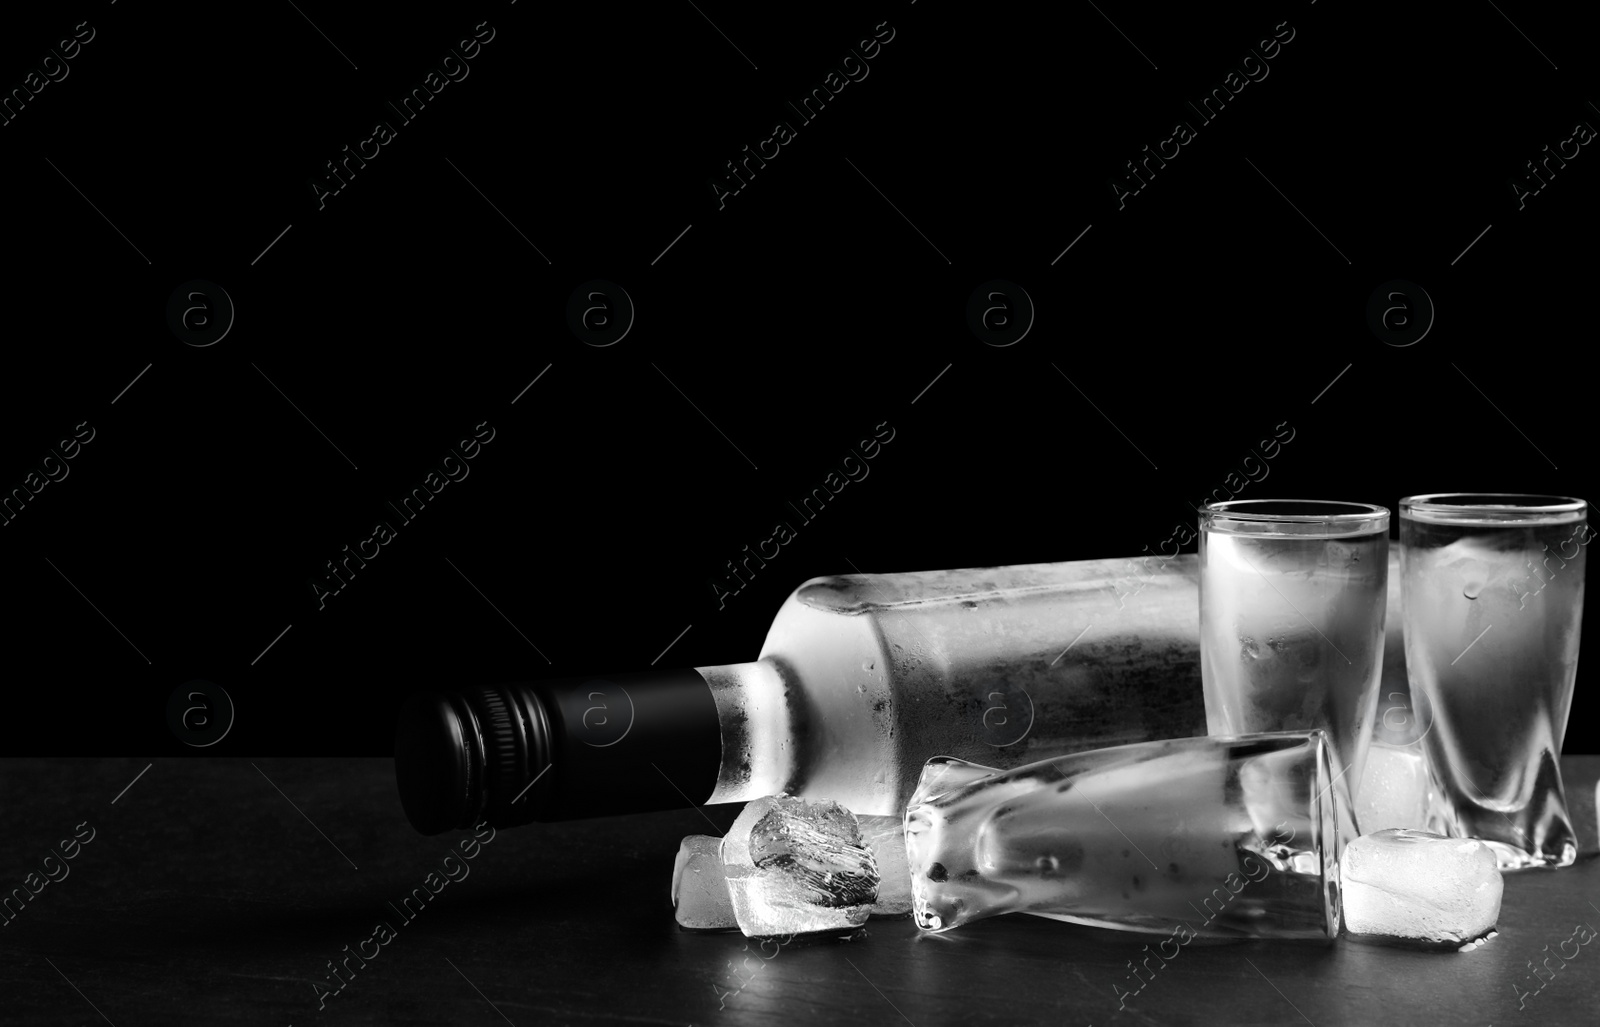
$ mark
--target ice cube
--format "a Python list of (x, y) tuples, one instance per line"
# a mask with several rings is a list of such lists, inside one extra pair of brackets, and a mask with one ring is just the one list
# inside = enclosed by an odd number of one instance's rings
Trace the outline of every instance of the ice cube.
[(729, 929), (737, 927), (720, 852), (721, 839), (713, 836), (687, 836), (682, 840), (674, 865), (671, 894), (676, 920), (682, 927), (694, 929)]
[(1426, 827), (1426, 803), (1429, 785), (1420, 747), (1392, 747), (1374, 742), (1370, 747), (1357, 798), (1357, 814), (1360, 830), (1367, 834), (1394, 828), (1420, 830)]
[(1350, 933), (1417, 942), (1458, 945), (1484, 936), (1495, 926), (1500, 910), (1503, 884), (1493, 851), (1482, 842), (1402, 829), (1392, 829), (1362, 836), (1349, 845), (1341, 858), (1341, 884), (1345, 926)]
[(1519, 532), (1504, 532), (1504, 539), (1493, 536), (1460, 539), (1431, 553), (1421, 552), (1425, 562), (1419, 563), (1416, 578), (1427, 577), (1441, 584), (1450, 583), (1440, 597), (1453, 599), (1456, 591), (1472, 605), (1495, 604), (1496, 609), (1515, 603), (1520, 609), (1522, 593), (1538, 587), (1529, 553), (1524, 547)]
[(905, 845), (903, 816), (857, 815), (863, 842), (872, 852), (879, 874), (878, 898), (871, 907), (871, 916), (901, 916), (910, 914), (912, 900), (910, 872)]
[(722, 841), (721, 852), (735, 918), (746, 936), (769, 936), (851, 928), (865, 922), (877, 897), (880, 876), (871, 850), (863, 844), (860, 827), (853, 813), (830, 799), (811, 803), (784, 794), (750, 801)]

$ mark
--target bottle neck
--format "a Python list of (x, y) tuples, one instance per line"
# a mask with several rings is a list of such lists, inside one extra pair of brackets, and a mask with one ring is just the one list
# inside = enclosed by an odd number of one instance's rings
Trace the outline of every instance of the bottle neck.
[(797, 753), (794, 734), (795, 717), (792, 708), (799, 694), (790, 688), (780, 665), (770, 656), (755, 662), (696, 668), (708, 685), (716, 707), (721, 735), (721, 762), (714, 790), (706, 801), (711, 804), (745, 801), (782, 792), (793, 775)]
[(722, 751), (721, 707), (702, 673), (687, 669), (539, 682), (466, 687), (416, 696), (402, 712), (396, 738), (396, 775), (403, 806), (414, 827), (426, 835), (486, 822), (495, 827), (685, 807), (709, 802), (719, 780)]
[[(682, 669), (536, 683), (527, 690), (539, 702), (549, 723), (551, 765), (544, 778), (550, 782), (535, 820), (562, 820), (680, 808), (707, 803), (716, 782), (721, 753), (719, 711), (705, 677), (693, 669)], [(529, 790), (528, 800), (546, 783), (541, 781)], [(544, 768), (530, 765), (533, 776)]]

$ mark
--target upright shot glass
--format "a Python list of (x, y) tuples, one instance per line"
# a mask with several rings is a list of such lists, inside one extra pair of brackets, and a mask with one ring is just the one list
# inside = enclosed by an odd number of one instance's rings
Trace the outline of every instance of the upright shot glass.
[(1412, 690), (1426, 698), (1430, 720), (1422, 739), (1433, 784), (1428, 829), (1451, 836), (1480, 838), (1495, 851), (1501, 870), (1570, 865), (1576, 859), (1576, 839), (1567, 811), (1558, 760), (1573, 693), (1579, 651), (1584, 581), (1587, 503), (1567, 497), (1503, 494), (1430, 494), (1403, 498), (1400, 503), (1402, 598), (1408, 676)]
[[(1212, 736), (1322, 728), (1332, 739), (1336, 773), (1352, 796), (1358, 789), (1371, 736), (1382, 670), (1388, 565), (1388, 509), (1371, 504), (1306, 500), (1235, 500), (1207, 504), (1200, 510), (1200, 643), (1202, 678), (1208, 731)], [(1358, 824), (1340, 825), (1346, 838), (1353, 836)]]

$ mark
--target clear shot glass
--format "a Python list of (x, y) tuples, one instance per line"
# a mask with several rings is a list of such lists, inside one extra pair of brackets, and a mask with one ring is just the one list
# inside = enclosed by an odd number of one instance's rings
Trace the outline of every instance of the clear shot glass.
[(1403, 498), (1400, 503), (1402, 598), (1407, 669), (1411, 691), (1425, 699), (1430, 720), (1422, 739), (1431, 786), (1428, 829), (1448, 836), (1480, 838), (1494, 850), (1502, 870), (1571, 865), (1578, 849), (1565, 801), (1558, 759), (1573, 694), (1579, 651), (1587, 540), (1586, 502), (1568, 497), (1507, 494), (1430, 494)]
[(1202, 937), (1334, 939), (1341, 919), (1338, 873), (1342, 842), (1337, 827), (1347, 814), (1348, 789), (1333, 769), (1327, 734), (1310, 731), (1145, 742), (1063, 756), (1001, 772), (944, 756), (928, 761), (906, 812), (906, 842), (915, 922), (927, 932), (942, 932), (992, 915), (1019, 912), (1120, 930)]
[[(1290, 730), (1324, 729), (1331, 739), (1336, 773), (1347, 778), (1350, 792), (1357, 792), (1371, 736), (1383, 667), (1388, 568), (1388, 509), (1371, 504), (1306, 500), (1239, 500), (1207, 504), (1200, 510), (1200, 656), (1208, 731), (1215, 736)], [(1354, 822), (1343, 829), (1352, 837)]]

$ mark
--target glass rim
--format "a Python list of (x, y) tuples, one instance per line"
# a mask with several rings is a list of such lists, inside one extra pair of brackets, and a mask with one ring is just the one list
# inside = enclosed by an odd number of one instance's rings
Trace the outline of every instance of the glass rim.
[(1350, 808), (1354, 800), (1349, 791), (1350, 783), (1338, 788), (1344, 770), (1334, 773), (1334, 756), (1337, 750), (1331, 733), (1326, 727), (1314, 730), (1315, 759), (1317, 765), (1318, 791), (1313, 801), (1316, 805), (1315, 815), (1309, 817), (1315, 832), (1313, 843), (1321, 856), (1318, 883), (1323, 902), (1324, 924), (1328, 938), (1334, 939), (1339, 936), (1343, 917), (1340, 875), (1344, 846), (1341, 834), (1342, 810), (1350, 817), (1354, 815)]
[(1199, 508), (1199, 523), (1202, 533), (1260, 537), (1343, 538), (1382, 533), (1387, 536), (1391, 512), (1386, 506), (1349, 501), (1294, 499), (1252, 499), (1208, 502)]
[(1518, 524), (1529, 525), (1576, 522), (1586, 518), (1587, 502), (1579, 498), (1535, 493), (1432, 493), (1403, 497), (1399, 502), (1401, 519), (1453, 524)]
[[(1208, 513), (1232, 514), (1236, 519), (1253, 521), (1294, 523), (1347, 522), (1366, 520), (1379, 515), (1389, 516), (1391, 512), (1387, 506), (1349, 501), (1301, 499), (1249, 499), (1243, 500), (1209, 501), (1199, 508), (1202, 516)], [(1253, 505), (1261, 506), (1276, 505), (1304, 505), (1308, 507), (1342, 508), (1347, 512), (1301, 513), (1253, 513), (1244, 509)]]

